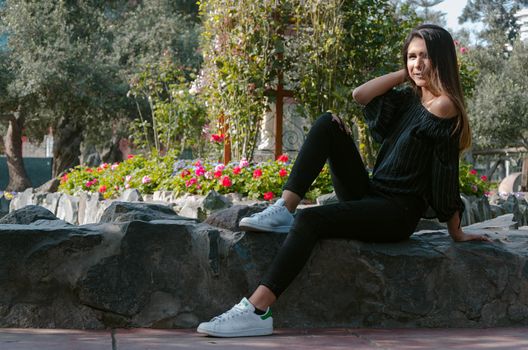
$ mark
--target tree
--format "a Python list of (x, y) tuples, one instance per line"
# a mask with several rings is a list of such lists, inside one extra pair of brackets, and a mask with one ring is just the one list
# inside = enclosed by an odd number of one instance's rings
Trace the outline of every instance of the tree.
[[(203, 93), (207, 96), (210, 120), (221, 129), (226, 125), (233, 145), (234, 156), (251, 158), (256, 144), (256, 135), (262, 115), (268, 106), (270, 97), (267, 90), (276, 86), (280, 75), (284, 72), (284, 82), (300, 102), (305, 116), (310, 119), (329, 109), (340, 115), (349, 117), (360, 115), (359, 109), (351, 100), (350, 94), (353, 87), (375, 75), (394, 70), (401, 65), (400, 53), (404, 38), (409, 28), (415, 25), (414, 20), (400, 19), (389, 0), (371, 0), (355, 1), (333, 0), (329, 1), (315, 0), (281, 1), (269, 0), (257, 2), (251, 1), (208, 0), (200, 2), (204, 18), (203, 47), (204, 65)], [(411, 19), (417, 18), (409, 13)]]
[[(4, 85), (10, 100), (1, 107), (6, 112), (5, 106), (11, 106), (8, 114), (13, 116), (15, 111), (25, 111), (26, 124), (22, 125), (23, 118), (19, 117), (17, 125), (35, 140), (42, 136), (50, 126), (55, 130), (53, 177), (65, 170), (79, 163), (80, 145), (85, 140), (95, 144), (107, 142), (117, 135), (121, 120), (134, 116), (135, 106), (132, 100), (127, 98), (128, 80), (142, 69), (143, 64), (158, 59), (165, 50), (172, 52), (183, 62), (197, 64), (200, 60), (197, 51), (197, 5), (191, 0), (170, 1), (166, 0), (139, 1), (117, 0), (112, 1), (92, 0), (81, 2), (65, 1), (33, 1), (7, 0), (2, 8), (1, 33), (7, 34), (7, 70), (13, 78)], [(13, 138), (4, 138), (7, 143)]]
[(464, 8), (462, 15), (458, 18), (460, 23), (464, 23), (469, 21), (474, 22), (482, 22), (485, 28), (479, 33), (479, 37), (485, 41), (489, 45), (494, 46), (496, 51), (500, 51), (505, 50), (508, 44), (511, 46), (517, 38), (519, 27), (516, 21), (515, 14), (522, 6), (528, 5), (528, 0), (469, 0)]
[[(528, 83), (526, 79), (528, 75), (528, 68), (526, 64), (528, 60), (528, 46), (520, 42), (516, 42), (508, 60), (501, 56), (491, 55), (489, 51), (481, 54), (481, 61), (487, 62), (483, 67), (494, 67), (493, 71), (489, 68), (481, 77), (477, 84), (473, 98), (469, 100), (468, 107), (473, 127), (475, 143), (481, 148), (495, 148), (525, 146), (528, 150)], [(485, 61), (482, 57), (485, 56)]]
[(42, 136), (42, 129), (52, 126), (55, 131), (53, 152), (54, 156), (52, 176), (57, 176), (63, 171), (77, 164), (83, 135), (83, 130), (87, 124), (96, 123), (109, 116), (117, 105), (116, 101), (126, 93), (126, 86), (119, 81), (116, 66), (108, 59), (111, 47), (109, 35), (105, 30), (105, 1), (89, 1), (78, 4), (74, 2), (62, 1), (52, 2), (7, 0), (3, 12), (3, 31), (8, 33), (8, 48), (10, 56), (10, 68), (14, 75), (14, 79), (8, 87), (14, 99), (18, 101), (29, 117), (39, 122), (27, 123), (26, 131)]
[(445, 13), (431, 9), (445, 0), (408, 0), (407, 3), (413, 6), (419, 7), (421, 9), (418, 13), (418, 15), (425, 23), (429, 23), (436, 24), (442, 26), (446, 26)]
[(6, 191), (21, 191), (31, 186), (31, 184), (24, 167), (22, 156), (22, 130), (26, 114), (22, 107), (9, 97), (8, 85), (12, 82), (13, 78), (8, 63), (8, 55), (3, 49), (0, 53), (0, 108), (1, 112), (0, 117), (0, 129), (4, 135), (2, 139), (4, 151), (6, 156), (9, 180)]

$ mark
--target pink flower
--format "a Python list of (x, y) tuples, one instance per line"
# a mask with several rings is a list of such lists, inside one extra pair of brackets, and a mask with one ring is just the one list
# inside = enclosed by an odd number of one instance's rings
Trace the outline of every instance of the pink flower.
[(92, 181), (87, 181), (85, 184), (85, 186), (89, 188), (90, 187), (93, 185)]
[(119, 163), (114, 163), (113, 165), (112, 163), (111, 170), (113, 170), (113, 171), (117, 169), (119, 165)]
[(187, 180), (185, 184), (186, 184), (186, 187), (189, 187), (197, 183), (197, 179), (196, 178), (192, 178), (188, 180)]
[(214, 175), (212, 171), (207, 171), (206, 173), (205, 171), (204, 177), (207, 179), (211, 179), (215, 176)]
[(472, 175), (477, 175), (477, 170), (474, 169), (470, 170), (469, 174), (470, 173)]
[(201, 166), (200, 166), (196, 168), (195, 173), (198, 176), (203, 176), (205, 172), (205, 169)]
[(133, 154), (128, 154), (127, 157), (127, 159), (131, 159), (135, 157), (134, 156)]
[(194, 166), (198, 167), (202, 166), (201, 160), (197, 160), (194, 164)]
[(131, 181), (132, 177), (131, 175), (127, 175), (126, 177), (125, 175), (125, 182), (127, 183)]
[(274, 195), (273, 192), (269, 191), (271, 192), (268, 192), (264, 193), (263, 198), (268, 201), (272, 199)]
[(279, 175), (281, 177), (283, 177), (287, 175), (288, 173), (286, 169), (282, 168), (281, 170), (280, 168)]
[(249, 166), (249, 162), (244, 158), (243, 157), (240, 161), (239, 166), (241, 168), (243, 168)]
[(151, 178), (148, 176), (144, 176), (142, 179), (142, 184), (147, 184), (151, 182)]
[(188, 169), (184, 169), (180, 174), (181, 178), (184, 178), (190, 175), (190, 171)]
[(454, 40), (454, 44), (455, 46), (459, 46), (460, 44), (461, 43), (457, 40)]
[(462, 54), (466, 54), (468, 52), (468, 48), (465, 47), (461, 47), (460, 49), (460, 53)]
[(253, 178), (260, 178), (262, 175), (262, 170), (259, 168), (258, 168), (254, 170), (253, 174)]
[(230, 176), (224, 176), (222, 179), (222, 186), (226, 187), (230, 187), (232, 186), (232, 182), (230, 178), (228, 177)]
[(287, 154), (283, 154), (277, 158), (277, 161), (280, 162), (284, 163), (288, 162), (289, 158)]
[(220, 178), (222, 176), (222, 172), (220, 171), (215, 171), (213, 175), (214, 175), (214, 178)]
[(68, 174), (67, 173), (65, 174), (61, 177), (61, 183), (63, 183), (67, 182), (68, 178)]
[(107, 163), (103, 163), (102, 165), (101, 163), (101, 168), (106, 169), (110, 167), (111, 166)]
[(241, 167), (239, 166), (235, 166), (233, 169), (233, 174), (237, 175), (240, 174), (241, 170)]
[(483, 181), (486, 182), (488, 179), (486, 175), (483, 175), (479, 178)]
[(224, 164), (219, 164), (215, 166), (215, 171), (219, 171), (222, 172), (224, 170), (225, 166)]
[(105, 185), (101, 185), (98, 190), (99, 193), (103, 193), (106, 192), (107, 188)]

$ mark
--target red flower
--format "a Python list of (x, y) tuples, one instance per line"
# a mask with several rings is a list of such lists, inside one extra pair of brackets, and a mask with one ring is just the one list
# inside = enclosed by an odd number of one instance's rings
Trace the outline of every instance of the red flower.
[(200, 166), (196, 168), (195, 173), (198, 176), (203, 176), (205, 173), (205, 169), (201, 166)]
[(287, 154), (283, 154), (277, 158), (277, 161), (280, 162), (284, 163), (288, 162), (289, 158)]
[(233, 174), (237, 175), (240, 174), (241, 170), (241, 167), (239, 166), (235, 166), (233, 169)]
[(61, 183), (63, 183), (67, 182), (68, 178), (68, 174), (67, 173), (65, 174), (61, 177)]
[(135, 157), (134, 156), (133, 154), (128, 154), (127, 157), (127, 159), (131, 159)]
[(104, 185), (101, 185), (98, 190), (99, 193), (104, 193), (107, 189), (108, 188)]
[(280, 168), (279, 175), (281, 177), (283, 177), (287, 175), (288, 173), (286, 169), (282, 168), (281, 170)]
[(481, 180), (485, 182), (489, 179), (486, 177), (488, 176), (484, 175), (482, 177), (481, 175)]
[(263, 198), (268, 201), (272, 199), (274, 195), (273, 192), (269, 191), (271, 192), (268, 192), (264, 193)]
[(469, 174), (470, 173), (472, 175), (477, 175), (477, 170), (474, 169), (470, 170)]
[(93, 169), (91, 168), (87, 168), (86, 171), (88, 173), (92, 173), (93, 171)]
[(212, 134), (210, 139), (213, 143), (214, 142), (220, 143), (224, 141), (224, 135), (220, 134)]
[(254, 179), (261, 177), (262, 175), (262, 170), (259, 168), (258, 168), (254, 170), (253, 174), (253, 178), (256, 178)]
[(184, 169), (180, 174), (181, 178), (184, 178), (190, 175), (190, 171), (188, 169)]
[(222, 186), (226, 187), (230, 187), (232, 186), (232, 182), (230, 178), (228, 177), (230, 176), (224, 176), (222, 179)]
[(215, 171), (214, 174), (214, 178), (220, 178), (222, 175), (222, 171)]

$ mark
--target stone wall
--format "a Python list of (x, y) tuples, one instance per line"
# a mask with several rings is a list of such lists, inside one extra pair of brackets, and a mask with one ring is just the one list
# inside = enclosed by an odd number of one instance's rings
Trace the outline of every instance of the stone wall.
[[(61, 193), (42, 193), (36, 192), (32, 189), (28, 189), (18, 194), (11, 202), (9, 207), (11, 211), (22, 208), (27, 205), (38, 205), (46, 208), (59, 218), (75, 225), (98, 223), (103, 213), (115, 200), (103, 200), (99, 193), (82, 193), (76, 197)], [(170, 191), (158, 191), (151, 195), (143, 195), (133, 188), (125, 191), (117, 201), (154, 203), (168, 205), (178, 214), (187, 217), (202, 220), (206, 218), (208, 214), (215, 210), (226, 208), (236, 204), (251, 205), (258, 203), (257, 201), (244, 200), (235, 194), (226, 196), (220, 195), (213, 191), (206, 196), (188, 195), (177, 197)], [(521, 226), (528, 225), (528, 196), (524, 193), (517, 193), (504, 196), (495, 195), (489, 198), (479, 197), (461, 196), (466, 208), (462, 217), (462, 226), (465, 226), (491, 219), (504, 214), (514, 214), (515, 221)], [(317, 200), (319, 204), (329, 203), (336, 200), (334, 195), (326, 195)]]
[[(123, 327), (193, 327), (230, 307), (255, 288), (286, 235), (241, 232), (237, 225), (240, 218), (261, 209), (256, 206), (237, 205), (210, 214), (204, 222), (178, 216), (171, 207), (146, 203), (113, 202), (103, 213), (99, 223), (76, 226), (59, 219), (42, 207), (30, 205), (12, 212), (0, 221), (0, 327), (92, 328)], [(470, 232), (486, 232), (494, 242), (453, 243), (444, 229), (416, 232), (409, 241), (396, 244), (370, 244), (344, 240), (325, 240), (318, 244), (306, 266), (274, 307), (275, 325), (281, 327), (471, 327), (528, 326), (528, 230), (514, 230), (513, 213), (467, 227)]]

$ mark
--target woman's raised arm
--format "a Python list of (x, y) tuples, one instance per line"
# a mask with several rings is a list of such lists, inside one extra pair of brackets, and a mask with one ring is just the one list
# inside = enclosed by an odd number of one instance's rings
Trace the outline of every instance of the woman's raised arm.
[(355, 101), (362, 105), (367, 105), (372, 99), (385, 93), (394, 87), (401, 84), (405, 81), (406, 75), (405, 69), (401, 69), (401, 70), (384, 75), (373, 79), (366, 82), (353, 90), (353, 97)]

